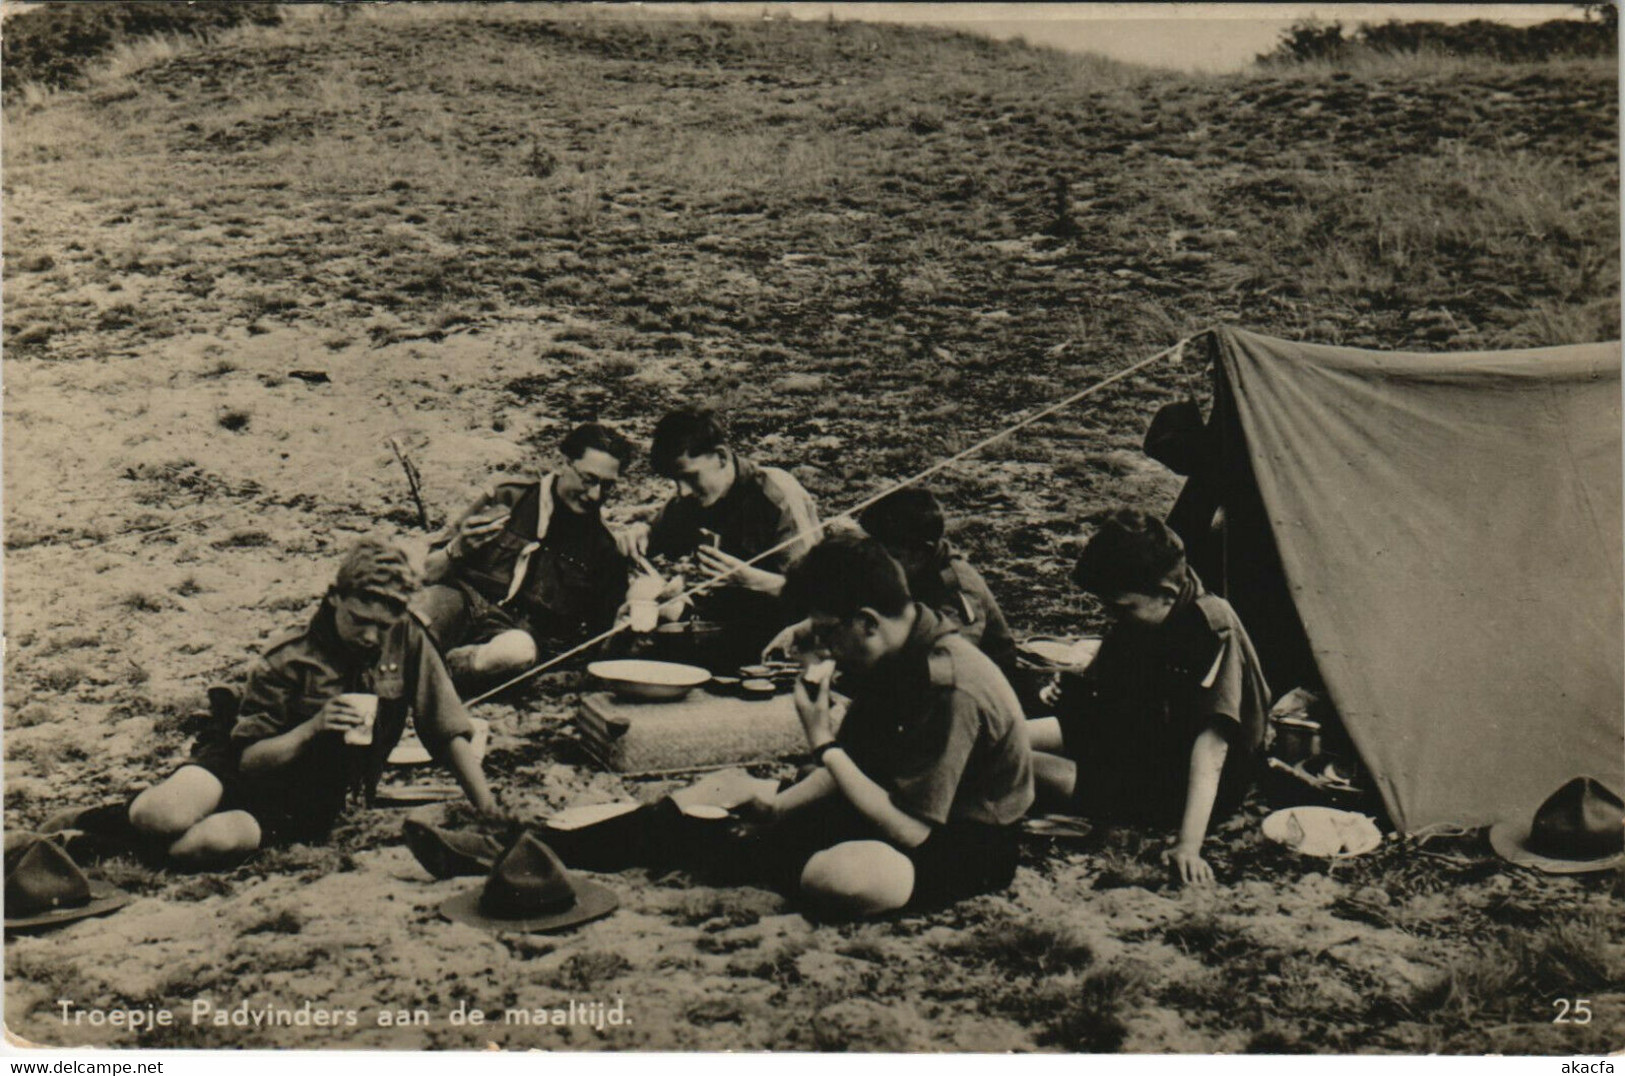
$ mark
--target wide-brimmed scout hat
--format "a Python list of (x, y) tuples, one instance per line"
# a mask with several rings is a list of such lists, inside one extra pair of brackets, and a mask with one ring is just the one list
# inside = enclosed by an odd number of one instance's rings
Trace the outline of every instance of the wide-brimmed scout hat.
[(1504, 822), (1493, 825), (1488, 836), (1495, 852), (1512, 863), (1551, 873), (1580, 873), (1625, 866), (1625, 806), (1620, 797), (1592, 777), (1574, 777), (1541, 803), (1530, 822)]
[(439, 907), (442, 917), (489, 930), (533, 933), (561, 931), (607, 915), (618, 907), (618, 898), (613, 891), (599, 883), (571, 876), (554, 852), (533, 834), (526, 832), (497, 859), (482, 889), (469, 891), (448, 899)]
[(16, 834), (6, 840), (4, 848), (4, 929), (8, 931), (41, 930), (112, 912), (131, 902), (131, 896), (108, 884), (90, 881), (64, 849), (54, 841), (34, 834)]

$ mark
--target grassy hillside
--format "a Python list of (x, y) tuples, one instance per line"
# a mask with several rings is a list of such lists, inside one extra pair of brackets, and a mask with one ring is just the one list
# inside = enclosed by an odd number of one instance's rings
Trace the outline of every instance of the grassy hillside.
[[(952, 34), (843, 23), (636, 21), (626, 13), (450, 6), (295, 10), (286, 24), (124, 49), (72, 92), (19, 91), (5, 110), (6, 821), (19, 826), (160, 774), (184, 754), (191, 706), (320, 594), (337, 548), (381, 525), (422, 544), (388, 438), (412, 452), (440, 518), (497, 466), (529, 467), (571, 422), (600, 416), (645, 437), (665, 406), (699, 397), (729, 406), (746, 449), (796, 472), (830, 512), (1190, 332), (1222, 322), (1327, 343), (1453, 351), (1615, 338), (1620, 330), (1616, 72), (1607, 62), (1511, 65), (1382, 61), (1353, 73), (1304, 70), (1194, 79)], [(548, 944), (483, 938), (438, 923), (430, 888), (396, 845), (399, 819), (370, 812), (342, 831), (337, 848), (279, 851), (222, 878), (182, 879), (123, 863), (115, 880), (157, 898), (60, 943), (8, 945), (8, 1018), (20, 1034), (47, 1039), (55, 996), (181, 1002), (200, 993), (350, 992), (358, 1005), (636, 988), (648, 1018), (620, 1046), (754, 1048), (1580, 1050), (1618, 1041), (1619, 1005), (1585, 1029), (1551, 1030), (1549, 997), (1619, 988), (1622, 955), (1609, 878), (1548, 886), (1464, 853), (1437, 860), (1408, 845), (1325, 875), (1261, 844), (1240, 822), (1213, 855), (1227, 888), (1201, 901), (1166, 887), (1154, 834), (1121, 833), (1083, 852), (1031, 855), (1012, 895), (906, 923), (814, 931), (766, 896), (628, 876), (616, 930)], [(984, 570), (1019, 630), (1076, 630), (1091, 617), (1065, 579), (1085, 517), (1119, 501), (1166, 508), (1179, 483), (1136, 452), (1150, 411), (1176, 393), (1206, 390), (1201, 363), (1163, 364), (941, 476), (957, 539)], [(558, 680), (485, 712), (497, 732), (490, 767), (523, 811), (652, 789), (579, 768)], [(664, 493), (640, 466), (627, 503)], [(509, 1045), (603, 1045), (502, 1032)], [(440, 1027), (425, 1044), (472, 1043)]]
[[(1283, 335), (1377, 347), (1482, 348), (1600, 339), (1618, 334), (1616, 91), (1606, 64), (1455, 68), (1435, 77), (1420, 66), (1329, 80), (1289, 74), (1198, 81), (954, 35), (848, 24), (638, 23), (446, 13), (437, 18), (310, 22), (175, 57), (7, 117), (8, 182), (18, 212), (7, 235), (9, 266), (53, 241), (59, 217), (32, 209), (71, 204), (95, 221), (54, 267), (14, 289), (5, 326), (15, 357), (114, 353), (196, 328), (300, 322), (349, 333), (440, 332), (538, 308), (591, 318), (576, 378), (509, 389), (563, 421), (592, 413), (637, 423), (678, 393), (626, 377), (649, 362), (691, 357), (710, 364), (684, 386), (734, 403), (745, 434), (773, 429), (799, 457), (830, 472), (814, 492), (833, 496), (856, 476), (901, 474), (1018, 410), (1193, 330), (1224, 320)], [(145, 283), (140, 304), (62, 303), (64, 289), (132, 276)], [(1110, 411), (1087, 418), (1112, 449), (1133, 447), (1139, 424)], [(819, 438), (849, 439), (883, 421), (893, 435), (860, 462)]]

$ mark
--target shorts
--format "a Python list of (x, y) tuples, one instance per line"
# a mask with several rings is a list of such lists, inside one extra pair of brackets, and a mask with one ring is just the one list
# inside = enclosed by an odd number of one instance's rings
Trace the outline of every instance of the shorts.
[(412, 599), (411, 607), (423, 620), (430, 635), (443, 652), (462, 646), (485, 644), (505, 632), (516, 631), (530, 632), (529, 627), (514, 613), (490, 601), (474, 588), (461, 582), (427, 586)]
[(222, 797), (214, 813), (240, 810), (252, 815), (261, 828), (261, 848), (294, 843), (323, 843), (344, 810), (355, 771), (354, 759), (336, 743), (331, 750), (314, 752), (301, 759), (297, 783), (243, 774), (236, 764), (235, 753), (215, 744), (201, 744), (183, 766), (199, 766), (209, 771), (222, 785)]
[[(912, 892), (902, 911), (918, 912), (939, 908), (975, 895), (1001, 890), (1012, 882), (1019, 857), (1019, 826), (999, 826), (967, 820), (952, 820), (934, 827), (925, 841), (912, 848), (895, 847), (912, 862), (915, 876)], [(763, 838), (760, 862), (769, 882), (787, 894), (797, 893), (801, 872), (812, 855), (846, 841), (883, 840), (869, 821), (843, 799), (830, 799), (786, 820)]]

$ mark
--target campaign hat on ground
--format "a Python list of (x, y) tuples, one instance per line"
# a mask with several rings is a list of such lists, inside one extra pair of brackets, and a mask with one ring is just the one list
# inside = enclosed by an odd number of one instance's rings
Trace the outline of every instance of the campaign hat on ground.
[(598, 883), (572, 876), (552, 850), (534, 835), (526, 831), (497, 859), (483, 887), (450, 898), (439, 907), (441, 915), (451, 920), (490, 930), (532, 933), (561, 931), (610, 914), (620, 903), (612, 890)]
[(130, 896), (105, 883), (90, 881), (61, 845), (49, 839), (31, 834), (18, 834), (6, 841), (4, 853), (5, 868), (4, 889), (4, 928), (9, 931), (36, 930), (63, 925), (89, 917), (108, 914), (129, 903)]
[(1592, 777), (1576, 777), (1562, 786), (1542, 803), (1529, 822), (1501, 822), (1492, 827), (1488, 838), (1496, 853), (1513, 863), (1551, 873), (1581, 873), (1625, 866), (1625, 806), (1620, 797)]

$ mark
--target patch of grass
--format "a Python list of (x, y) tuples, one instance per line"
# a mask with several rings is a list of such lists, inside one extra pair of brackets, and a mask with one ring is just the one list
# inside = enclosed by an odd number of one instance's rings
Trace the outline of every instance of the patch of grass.
[(1309, 1054), (1317, 1052), (1313, 1045), (1305, 1043), (1294, 1033), (1288, 1029), (1279, 1027), (1270, 1027), (1253, 1034), (1242, 1051), (1247, 1054), (1259, 1054), (1290, 1055)]
[(1023, 920), (1012, 919), (984, 925), (968, 936), (945, 944), (939, 948), (946, 955), (965, 961), (988, 966), (1008, 979), (1028, 978), (1037, 979), (1085, 968), (1093, 962), (1094, 950), (1067, 928)]
[(638, 371), (639, 364), (633, 356), (622, 354), (611, 354), (594, 360), (582, 371), (585, 375), (596, 380), (613, 382), (625, 379)]
[(181, 459), (160, 464), (142, 464), (125, 469), (121, 477), (126, 480), (140, 483), (143, 488), (135, 494), (135, 500), (143, 505), (175, 507), (181, 504), (192, 505), (208, 499), (252, 497), (260, 491), (258, 484), (250, 480), (234, 481), (207, 470), (194, 460)]
[(217, 422), (220, 427), (231, 432), (241, 432), (249, 427), (252, 416), (251, 412), (245, 409), (235, 408), (229, 408), (222, 411), (217, 418)]
[[(7, 95), (20, 92), (24, 85), (66, 86), (76, 83), (92, 63), (127, 50), (145, 39), (161, 46), (161, 53), (133, 50), (149, 62), (153, 55), (174, 55), (179, 35), (205, 34), (248, 23), (274, 25), (282, 20), (278, 5), (176, 5), (139, 0), (117, 5), (45, 5), (8, 18), (4, 47), (4, 85)], [(120, 61), (120, 73), (135, 66), (128, 56)]]
[(1254, 948), (1254, 943), (1247, 938), (1245, 931), (1227, 923), (1209, 913), (1196, 913), (1166, 927), (1162, 933), (1163, 940), (1183, 952), (1211, 965), (1218, 965)]
[(139, 319), (139, 310), (133, 303), (116, 303), (101, 311), (96, 320), (95, 327), (102, 331), (111, 331), (130, 327), (136, 325)]
[(754, 891), (704, 888), (686, 893), (671, 908), (668, 913), (674, 922), (689, 926), (706, 925), (707, 929), (715, 931), (751, 925), (759, 921), (763, 914), (771, 914), (783, 902), (769, 894)]
[(1084, 976), (1075, 989), (1068, 991), (1037, 1037), (1039, 1045), (1054, 1045), (1074, 1053), (1113, 1053), (1118, 1051), (1127, 1035), (1127, 1028), (1120, 1015), (1144, 993), (1146, 982), (1141, 972), (1114, 966), (1099, 969)]
[(103, 641), (99, 635), (81, 632), (71, 632), (50, 637), (40, 648), (39, 653), (43, 656), (48, 656), (69, 650), (99, 647)]
[(119, 600), (119, 605), (128, 612), (151, 613), (161, 612), (168, 606), (162, 596), (144, 591), (136, 590), (128, 593)]
[(273, 544), (273, 537), (264, 530), (256, 529), (246, 529), (236, 531), (211, 543), (215, 549), (245, 548), (259, 548)]
[(1482, 1026), (1486, 1020), (1523, 1021), (1532, 1012), (1546, 1013), (1553, 998), (1587, 997), (1599, 992), (1616, 991), (1625, 979), (1625, 967), (1606, 921), (1595, 912), (1569, 922), (1550, 923), (1534, 930), (1502, 930), (1478, 947), (1476, 953), (1453, 960), (1441, 982), (1417, 994), (1413, 1007), (1437, 1020), (1461, 1026)]
[(244, 928), (242, 934), (272, 933), (287, 934), (297, 934), (301, 932), (306, 921), (305, 915), (295, 909), (284, 908)]
[(75, 663), (68, 663), (42, 671), (37, 677), (37, 683), (44, 689), (57, 692), (67, 692), (80, 684), (88, 674), (88, 670), (82, 665)]
[(13, 728), (27, 728), (49, 723), (55, 719), (55, 713), (48, 705), (38, 702), (32, 702), (10, 711), (7, 716), (7, 724)]
[(604, 950), (588, 950), (569, 957), (559, 968), (553, 978), (551, 986), (576, 991), (589, 991), (631, 970), (632, 964), (620, 953)]
[(267, 599), (257, 607), (273, 612), (298, 612), (307, 608), (316, 600), (316, 596), (287, 595), (282, 597)]
[(1110, 849), (1105, 849), (1100, 856), (1101, 865), (1093, 883), (1095, 889), (1107, 889), (1137, 887), (1154, 891), (1163, 887), (1169, 883), (1169, 870), (1160, 863), (1150, 863), (1141, 858)]
[(190, 878), (171, 889), (167, 895), (174, 900), (186, 902), (196, 902), (219, 896), (228, 896), (236, 892), (236, 885), (232, 879), (218, 874), (200, 874)]
[(799, 966), (799, 957), (810, 949), (810, 942), (804, 939), (792, 939), (782, 943), (770, 956), (755, 960), (736, 960), (728, 965), (729, 974), (741, 977), (757, 978), (786, 987), (800, 986), (804, 979)]
[(886, 950), (874, 942), (860, 939), (851, 942), (840, 947), (836, 951), (839, 955), (880, 965), (886, 964), (889, 958)]

